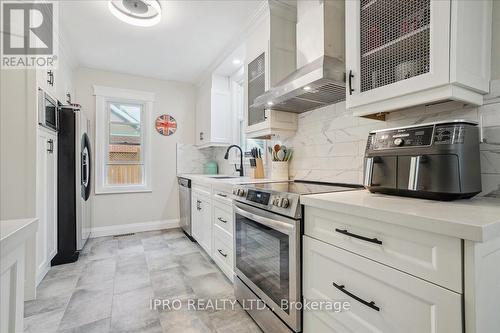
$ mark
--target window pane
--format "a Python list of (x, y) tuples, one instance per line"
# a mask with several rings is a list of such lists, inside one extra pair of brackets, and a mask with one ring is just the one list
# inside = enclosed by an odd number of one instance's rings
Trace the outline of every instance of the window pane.
[(110, 101), (109, 106), (111, 112), (110, 117), (110, 122), (119, 122), (136, 124), (140, 125), (141, 119), (141, 113), (142, 105), (134, 104), (127, 104), (111, 102)]
[(142, 178), (143, 170), (143, 166), (138, 164), (126, 165), (128, 164), (113, 164), (107, 166), (107, 185), (128, 185), (141, 184), (143, 183)]
[(113, 162), (141, 162), (142, 160), (141, 149), (141, 145), (114, 144), (109, 144), (109, 163), (113, 165)]
[(141, 123), (143, 106), (140, 104), (126, 104), (114, 102), (108, 103), (109, 121), (108, 156), (107, 167), (107, 179), (106, 183), (109, 185), (134, 185), (143, 183), (143, 175), (142, 138)]

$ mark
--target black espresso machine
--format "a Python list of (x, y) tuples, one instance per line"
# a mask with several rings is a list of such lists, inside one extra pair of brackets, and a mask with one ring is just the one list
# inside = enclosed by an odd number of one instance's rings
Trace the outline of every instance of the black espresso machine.
[(452, 200), (472, 197), (481, 192), (481, 175), (479, 146), (480, 142), (478, 124), (474, 122), (462, 120), (454, 120), (411, 126), (380, 130), (370, 132), (367, 143), (364, 166), (364, 186), (372, 192), (439, 200)]

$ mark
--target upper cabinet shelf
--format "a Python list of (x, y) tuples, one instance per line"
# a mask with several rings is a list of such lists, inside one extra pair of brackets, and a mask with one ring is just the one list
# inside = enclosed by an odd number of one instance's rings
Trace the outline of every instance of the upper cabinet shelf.
[(491, 46), (491, 1), (483, 0), (473, 1), (451, 0), (359, 0), (346, 2), (346, 60), (347, 72), (351, 74), (347, 91), (346, 105), (355, 115), (362, 116), (401, 109), (417, 105), (454, 100), (476, 105), (482, 105), (483, 95), (489, 91)]

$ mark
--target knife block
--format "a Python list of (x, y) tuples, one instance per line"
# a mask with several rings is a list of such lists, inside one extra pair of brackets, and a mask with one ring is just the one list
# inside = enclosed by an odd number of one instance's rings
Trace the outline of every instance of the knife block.
[(263, 163), (262, 159), (257, 158), (256, 160), (255, 158), (256, 164), (256, 165), (253, 169), (253, 178), (256, 179), (260, 179), (264, 178), (264, 170)]

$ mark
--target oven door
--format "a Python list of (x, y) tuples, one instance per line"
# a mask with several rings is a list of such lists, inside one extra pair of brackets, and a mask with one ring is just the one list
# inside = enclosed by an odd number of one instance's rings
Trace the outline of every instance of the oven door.
[(47, 94), (45, 92), (44, 100), (45, 98), (45, 121), (44, 125), (47, 127), (56, 131), (58, 130), (58, 107), (57, 102), (53, 99)]
[(289, 307), (282, 308), (282, 304), (290, 304), (301, 301), (300, 274), (301, 270), (300, 259), (300, 220), (291, 219), (244, 204), (235, 202), (234, 206), (235, 236), (235, 271), (237, 276), (277, 315), (291, 328), (296, 331), (301, 331), (301, 318), (300, 311)]

